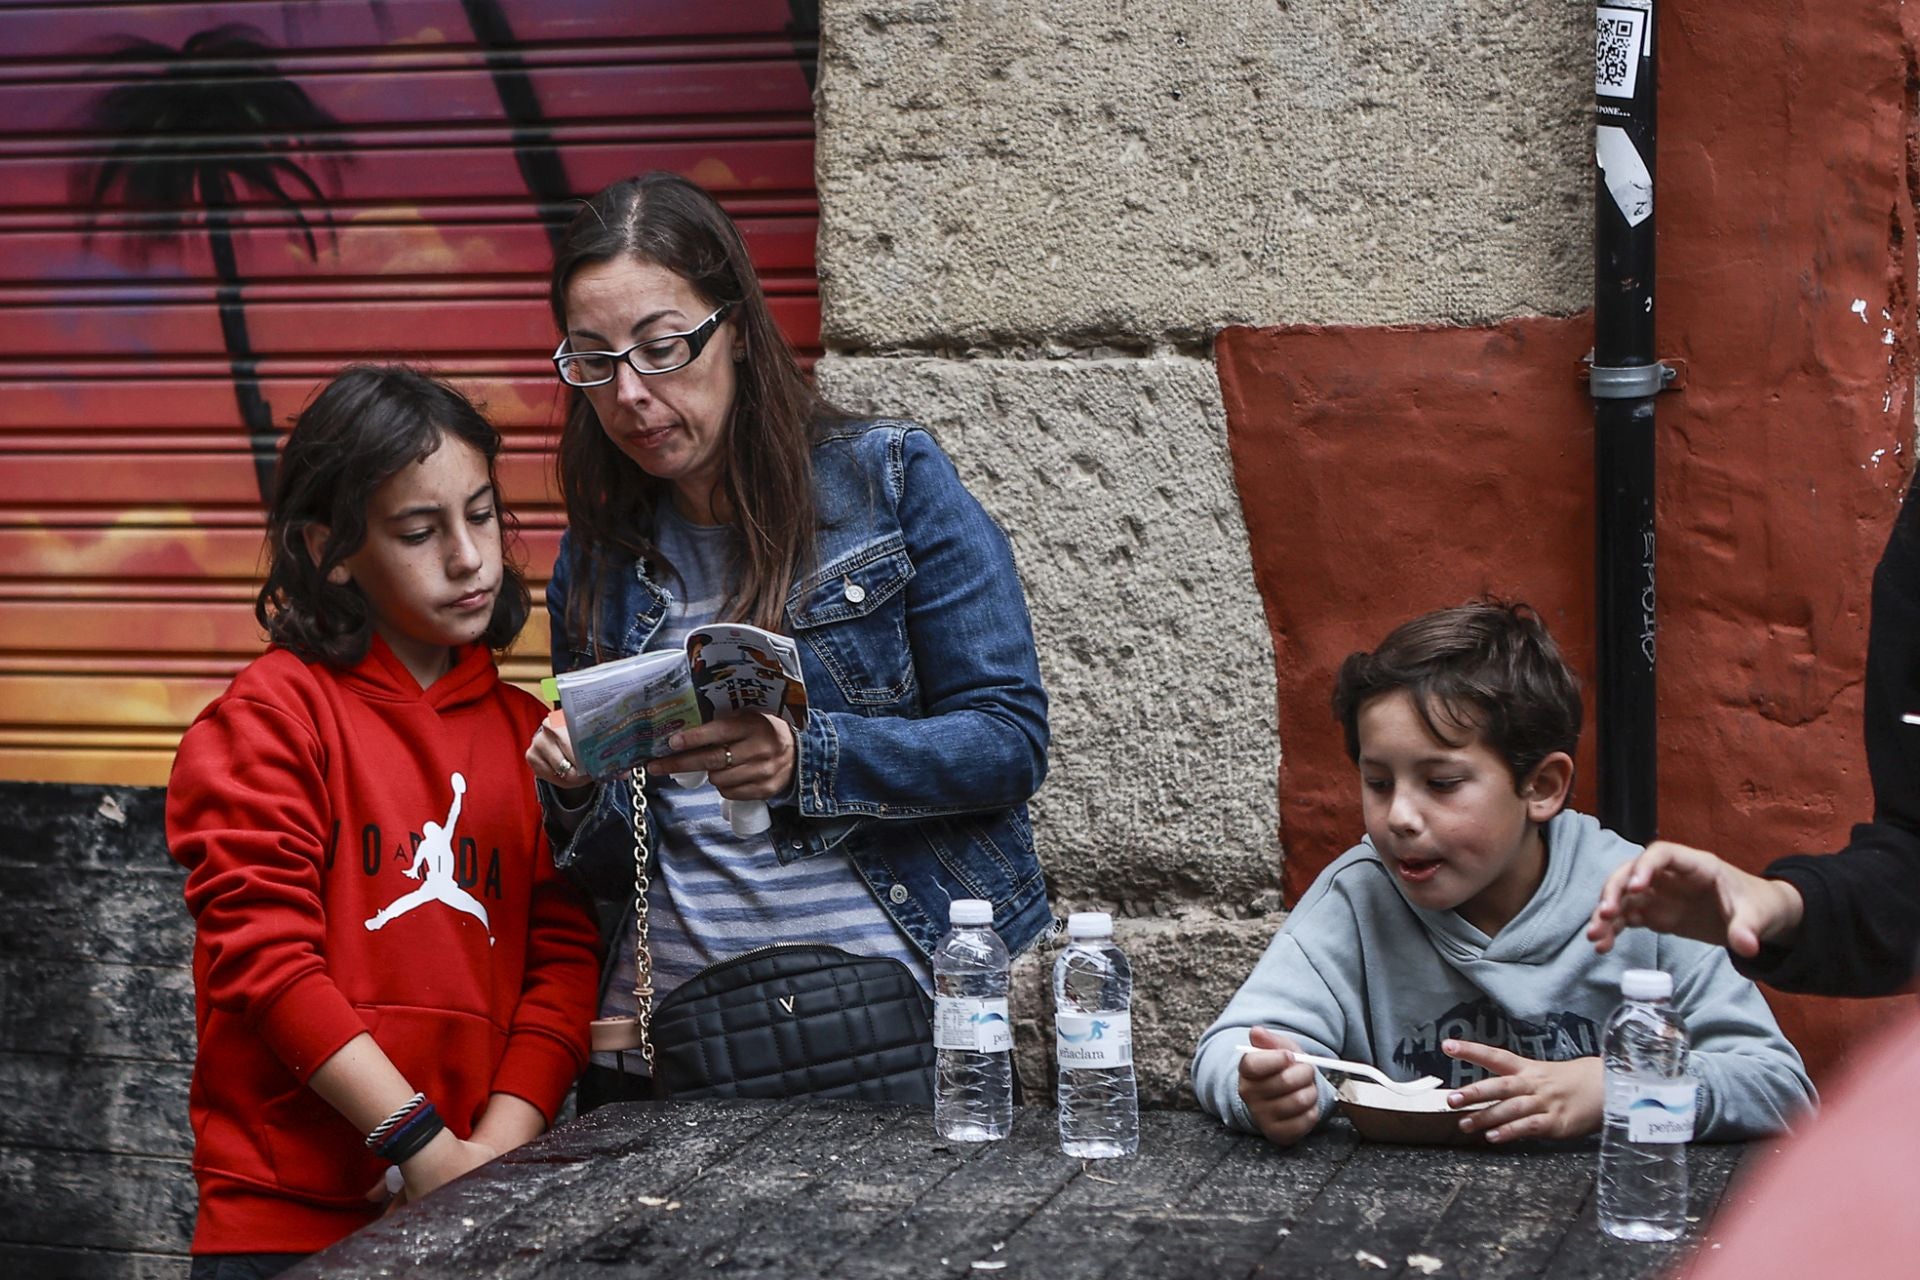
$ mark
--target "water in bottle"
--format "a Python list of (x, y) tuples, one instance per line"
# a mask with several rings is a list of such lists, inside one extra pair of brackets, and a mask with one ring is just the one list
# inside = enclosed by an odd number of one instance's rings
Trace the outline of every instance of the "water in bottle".
[(1686, 1070), (1689, 1047), (1684, 1025), (1671, 1008), (1672, 975), (1654, 970), (1628, 970), (1621, 979), (1623, 1002), (1607, 1025), (1604, 1042), (1605, 1106), (1597, 1190), (1599, 1223), (1607, 1233), (1623, 1239), (1647, 1241), (1673, 1240), (1684, 1232), (1688, 1196), (1687, 1145), (1693, 1134), (1696, 1083)]
[(1009, 955), (993, 928), (991, 903), (965, 898), (950, 903), (950, 929), (934, 951), (936, 1080), (934, 1116), (937, 1134), (953, 1141), (987, 1141), (1006, 1137), (1012, 1126), (1011, 1026), (1008, 1015)]
[(1069, 946), (1057, 957), (1053, 977), (1056, 1017), (1057, 1098), (1062, 1151), (1077, 1157), (1113, 1157), (1134, 1154), (1138, 1144), (1137, 1090), (1131, 1051), (1130, 1004), (1132, 976), (1128, 961), (1112, 940), (1112, 922), (1108, 912), (1075, 913), (1069, 917)]

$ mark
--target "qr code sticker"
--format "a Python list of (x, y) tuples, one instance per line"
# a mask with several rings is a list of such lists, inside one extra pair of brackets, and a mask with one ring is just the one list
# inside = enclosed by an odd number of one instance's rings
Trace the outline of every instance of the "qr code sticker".
[(1642, 48), (1643, 30), (1647, 15), (1644, 11), (1633, 9), (1598, 7), (1595, 61), (1595, 89), (1597, 94), (1630, 100), (1634, 95)]

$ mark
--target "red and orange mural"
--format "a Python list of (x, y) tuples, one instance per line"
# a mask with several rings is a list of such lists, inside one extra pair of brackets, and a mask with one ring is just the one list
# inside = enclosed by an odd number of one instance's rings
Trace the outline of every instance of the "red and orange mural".
[[(522, 518), (523, 556), (537, 588), (550, 568), (561, 525), (548, 470), (559, 399), (545, 358), (553, 343), (544, 290), (551, 235), (572, 213), (572, 199), (649, 167), (682, 172), (717, 192), (745, 231), (784, 331), (806, 356), (818, 350), (812, 90), (818, 23), (811, 0), (739, 0), (711, 6), (516, 0), (227, 0), (215, 3), (11, 9), (0, 20), (0, 779), (163, 783), (180, 729), (263, 644), (250, 607), (260, 565), (261, 503), (277, 439), (321, 380), (354, 358), (404, 359), (428, 364), (481, 401), (507, 438), (502, 483)], [(511, 677), (531, 683), (546, 669), (545, 619), (536, 617), (505, 664)]]

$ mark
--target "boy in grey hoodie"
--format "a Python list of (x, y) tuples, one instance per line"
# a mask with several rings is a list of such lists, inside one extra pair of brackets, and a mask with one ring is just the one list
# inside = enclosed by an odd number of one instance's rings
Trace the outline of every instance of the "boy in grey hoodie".
[(1577, 681), (1536, 615), (1525, 605), (1481, 602), (1424, 615), (1397, 628), (1374, 653), (1353, 653), (1341, 667), (1333, 704), (1359, 772), (1366, 838), (1326, 869), (1294, 908), (1253, 972), (1200, 1042), (1191, 1068), (1200, 1104), (1231, 1125), (1291, 1146), (1333, 1109), (1333, 1088), (1310, 1066), (1291, 1059), (1294, 1050), (1372, 1063), (1397, 1079), (1433, 1074), (1448, 1083), (1450, 1105), (1496, 1104), (1461, 1118), (1461, 1129), (1492, 1141), (1591, 1135), (1602, 1123), (1601, 1034), (1627, 968), (1661, 969), (1675, 977), (1674, 1005), (1691, 1033), (1697, 1138), (1733, 1140), (1778, 1132), (1815, 1101), (1814, 1088), (1755, 985), (1732, 970), (1724, 948), (1638, 929), (1623, 935), (1608, 956), (1597, 955), (1584, 936), (1590, 908), (1611, 871), (1641, 849), (1565, 808), (1582, 714)]

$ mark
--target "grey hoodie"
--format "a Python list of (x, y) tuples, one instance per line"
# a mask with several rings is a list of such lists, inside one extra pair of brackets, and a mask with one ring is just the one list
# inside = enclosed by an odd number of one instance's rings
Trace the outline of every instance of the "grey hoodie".
[[(1247, 980), (1199, 1042), (1191, 1071), (1201, 1106), (1239, 1129), (1256, 1130), (1238, 1093), (1238, 1046), (1254, 1025), (1280, 1030), (1309, 1051), (1373, 1064), (1399, 1079), (1435, 1074), (1456, 1088), (1487, 1074), (1474, 1065), (1446, 1057), (1438, 1046), (1448, 1037), (1488, 1043), (1540, 1061), (1598, 1056), (1605, 1023), (1619, 1002), (1619, 979), (1628, 968), (1661, 969), (1675, 978), (1674, 1006), (1688, 1027), (1692, 1048), (1689, 1070), (1698, 1080), (1695, 1138), (1740, 1139), (1780, 1132), (1817, 1098), (1798, 1054), (1784, 1037), (1756, 986), (1734, 971), (1723, 948), (1640, 929), (1624, 932), (1609, 955), (1597, 955), (1583, 931), (1608, 873), (1641, 850), (1601, 827), (1592, 817), (1565, 810), (1546, 826), (1547, 866), (1541, 887), (1515, 918), (1492, 939), (1454, 911), (1432, 911), (1409, 902), (1369, 841), (1362, 841), (1325, 870), (1295, 907)], [(1322, 1119), (1334, 1102), (1325, 1077), (1319, 1080)]]

